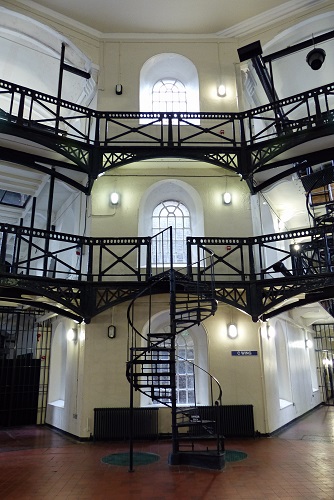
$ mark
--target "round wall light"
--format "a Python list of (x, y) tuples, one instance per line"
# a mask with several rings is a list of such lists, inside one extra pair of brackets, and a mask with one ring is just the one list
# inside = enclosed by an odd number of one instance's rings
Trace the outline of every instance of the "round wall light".
[(238, 332), (237, 325), (233, 323), (231, 323), (227, 325), (227, 334), (229, 338), (234, 339), (238, 336)]

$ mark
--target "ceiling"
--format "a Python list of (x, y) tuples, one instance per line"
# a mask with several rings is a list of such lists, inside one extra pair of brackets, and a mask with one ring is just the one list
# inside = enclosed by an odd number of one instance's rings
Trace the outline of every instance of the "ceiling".
[(257, 27), (262, 19), (267, 24), (311, 5), (322, 3), (323, 0), (292, 0), (288, 1), (274, 0), (175, 0), (124, 0), (56, 0), (39, 0), (35, 1), (21, 0), (19, 3), (35, 7), (42, 13), (49, 9), (74, 20), (102, 33), (127, 33), (192, 34), (200, 35), (209, 34), (219, 34), (224, 35), (229, 30), (245, 23), (249, 26), (252, 22), (250, 18), (256, 18)]

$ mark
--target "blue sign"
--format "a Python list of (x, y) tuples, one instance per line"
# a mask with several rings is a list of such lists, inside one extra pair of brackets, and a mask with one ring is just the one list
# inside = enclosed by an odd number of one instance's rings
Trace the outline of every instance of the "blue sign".
[(247, 356), (256, 356), (258, 355), (258, 351), (252, 350), (240, 350), (236, 351), (231, 351), (232, 356), (240, 356), (238, 357)]

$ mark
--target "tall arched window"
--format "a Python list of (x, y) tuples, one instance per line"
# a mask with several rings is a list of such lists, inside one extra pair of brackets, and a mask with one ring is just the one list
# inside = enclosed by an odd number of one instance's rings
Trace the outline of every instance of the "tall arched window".
[(156, 82), (152, 89), (152, 112), (187, 112), (187, 95), (185, 86), (181, 81), (174, 78), (165, 78)]
[[(140, 111), (145, 113), (154, 111), (155, 112), (173, 111), (176, 112), (192, 112), (197, 113), (200, 111), (199, 98), (199, 81), (197, 69), (193, 63), (187, 58), (179, 54), (171, 53), (164, 53), (155, 55), (146, 61), (142, 67), (140, 74)], [(164, 109), (163, 106), (168, 102), (168, 108), (172, 103), (172, 109)]]
[(275, 325), (276, 334), (275, 337), (276, 359), (277, 363), (278, 383), (279, 396), (280, 404), (280, 408), (283, 408), (292, 404), (292, 393), (290, 372), (288, 355), (286, 334), (281, 325), (279, 321)]
[[(208, 367), (208, 356), (207, 335), (202, 325), (195, 325), (190, 328), (178, 334), (175, 339), (176, 373), (176, 388), (177, 404), (182, 406), (191, 405), (207, 405), (209, 396), (209, 380), (207, 375)], [(142, 332), (145, 337), (149, 329), (161, 333), (170, 333), (169, 311), (163, 311), (153, 316), (144, 327)], [(163, 374), (170, 369), (169, 363), (163, 363), (169, 359), (169, 353), (165, 350), (160, 352), (155, 352), (153, 356), (158, 356), (161, 361), (159, 364), (159, 369)], [(157, 401), (152, 401), (146, 394), (141, 394), (141, 406), (153, 405), (157, 404)], [(159, 401), (164, 401), (165, 389), (162, 389), (162, 394)], [(163, 379), (161, 376), (159, 382), (163, 384)], [(159, 399), (159, 393), (155, 392), (157, 399)], [(165, 383), (169, 383), (168, 376)]]
[[(167, 200), (158, 204), (153, 211), (152, 218), (152, 235), (159, 233), (168, 227), (172, 227), (172, 253), (173, 263), (178, 264), (185, 264), (187, 261), (187, 255), (186, 238), (191, 235), (191, 226), (190, 213), (186, 206), (179, 201), (171, 200)], [(169, 232), (154, 239), (153, 238), (152, 258), (154, 264), (171, 263), (170, 244)]]

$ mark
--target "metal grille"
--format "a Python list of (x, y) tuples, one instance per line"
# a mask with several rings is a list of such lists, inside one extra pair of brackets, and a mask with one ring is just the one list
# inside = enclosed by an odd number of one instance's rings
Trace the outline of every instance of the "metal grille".
[[(220, 434), (226, 437), (254, 437), (255, 433), (254, 424), (253, 409), (253, 405), (223, 405), (219, 407), (213, 406), (200, 406), (195, 409), (202, 420), (215, 421), (217, 425), (220, 420)], [(200, 428), (195, 428), (193, 432), (203, 433)]]
[(319, 385), (322, 395), (323, 402), (330, 405), (334, 405), (334, 328), (334, 324), (317, 324), (312, 326), (315, 331), (314, 339), (315, 345), (315, 351), (317, 358), (317, 366)]
[[(130, 418), (130, 408), (94, 408), (94, 440), (126, 440), (129, 438)], [(134, 439), (158, 439), (158, 409), (135, 408), (133, 409), (134, 415)]]
[(49, 368), (51, 337), (51, 323), (37, 324), (37, 318), (41, 313), (35, 310), (17, 311), (7, 308), (0, 308), (0, 426), (10, 426), (36, 424), (43, 424), (45, 420), (49, 374)]

